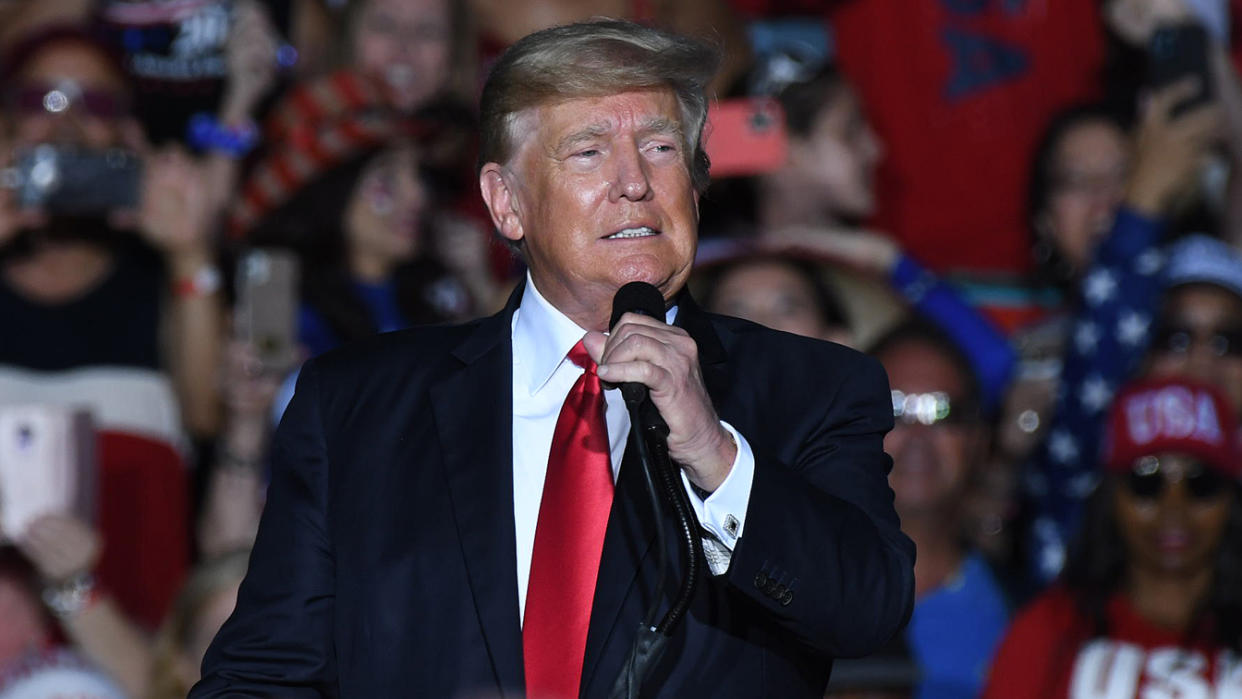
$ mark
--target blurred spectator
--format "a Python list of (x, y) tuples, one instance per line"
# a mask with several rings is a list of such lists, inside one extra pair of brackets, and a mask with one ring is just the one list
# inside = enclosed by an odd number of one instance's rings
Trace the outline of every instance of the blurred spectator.
[(345, 31), (343, 66), (380, 80), (390, 88), (393, 103), (397, 108), (409, 112), (438, 98), (453, 94), (459, 99), (472, 101), (477, 87), (476, 67), (473, 60), (472, 29), (466, 15), (466, 0), (353, 0), (347, 4), (342, 25)]
[(281, 61), (289, 68), (297, 56), (280, 41), (268, 5), (287, 10), (288, 0), (199, 0), (191, 3), (172, 0), (98, 0), (97, 23), (102, 36), (120, 53), (134, 84), (134, 110), (152, 141), (188, 140), (197, 147), (214, 150), (218, 140), (189, 133), (192, 120), (204, 121), (217, 131), (253, 129), (253, 110), (273, 84)]
[(274, 111), (271, 144), (247, 182), (233, 222), (235, 231), (246, 231), (252, 245), (279, 245), (297, 250), (302, 264), (302, 309), (299, 316), (299, 336), (311, 357), (344, 342), (418, 323), (467, 317), (474, 308), (471, 290), (485, 296), (479, 303), (490, 303), (495, 293), (486, 264), (486, 236), (457, 220), (446, 225), (458, 249), (471, 240), (475, 245), (446, 260), (461, 265), (451, 271), (436, 253), (432, 231), (442, 222), (432, 202), (420, 157), (420, 143), (435, 140), (436, 122), (413, 120), (387, 106), (385, 87), (359, 75), (342, 71), (295, 90)]
[[(1100, 203), (1117, 200), (1117, 190), (1126, 167), (1124, 157), (1106, 144), (1115, 137), (1097, 116), (1061, 131), (1063, 141), (1077, 132), (1082, 142), (1094, 138), (1102, 157), (1095, 159), (1095, 145), (1064, 152), (1070, 160), (1053, 163), (1060, 180), (1051, 180), (1046, 201), (1049, 208), (1064, 207), (1070, 214), (1038, 218), (1050, 222), (1073, 221), (1084, 240), (1057, 250), (1073, 269), (1074, 250), (1095, 248), (1088, 265), (1075, 283), (1076, 310), (1065, 332), (1067, 337), (1055, 406), (1044, 441), (1036, 447), (1024, 484), (1034, 503), (1031, 533), (1032, 572), (1041, 582), (1053, 578), (1064, 561), (1064, 543), (1077, 526), (1082, 501), (1098, 480), (1093, 454), (1098, 452), (1101, 420), (1116, 387), (1136, 370), (1147, 346), (1160, 289), (1161, 241), (1171, 209), (1196, 183), (1197, 166), (1219, 135), (1220, 111), (1216, 105), (1203, 106), (1174, 117), (1174, 106), (1194, 92), (1194, 83), (1184, 79), (1152, 94), (1143, 115), (1119, 206), (1109, 220)], [(1109, 221), (1107, 233), (1094, 245), (1090, 242), (1102, 221)], [(1097, 202), (1085, 205), (1065, 203), (1084, 196)], [(1079, 192), (1085, 186), (1089, 190), (1099, 187), (1103, 195)], [(1055, 246), (1058, 233), (1049, 231), (1046, 239)], [(1058, 193), (1053, 187), (1072, 188)]]
[(829, 65), (810, 76), (785, 85), (778, 95), (784, 112), (789, 144), (787, 163), (756, 178), (755, 224), (761, 232), (761, 246), (770, 249), (791, 251), (827, 259), (885, 282), (915, 309), (936, 322), (966, 350), (983, 382), (985, 402), (992, 407), (1004, 392), (1014, 360), (1005, 338), (984, 318), (964, 302), (959, 295), (884, 235), (855, 227), (877, 209), (874, 172), (884, 153), (853, 87)]
[(201, 563), (192, 573), (179, 594), (155, 641), (151, 688), (138, 699), (182, 699), (199, 678), (202, 659), (211, 641), (235, 607), (238, 589), (246, 572), (249, 550), (229, 552)]
[[(1216, 157), (1200, 164), (1200, 175), (1205, 185), (1197, 203), (1214, 213), (1222, 221), (1220, 229), (1224, 237), (1236, 244), (1242, 244), (1242, 169), (1238, 165), (1242, 160), (1242, 84), (1239, 80), (1238, 65), (1242, 65), (1242, 41), (1234, 42), (1234, 60), (1230, 58), (1231, 23), (1236, 28), (1242, 3), (1237, 0), (1110, 0), (1102, 4), (1103, 15), (1116, 45), (1106, 87), (1127, 103), (1134, 104), (1146, 89), (1144, 80), (1151, 72), (1149, 50), (1157, 29), (1183, 24), (1196, 24), (1205, 28), (1207, 39), (1207, 61), (1211, 84), (1204, 86), (1221, 106), (1225, 122), (1222, 148)], [(1174, 60), (1187, 60), (1184, 55)]]
[(228, 347), (222, 381), (226, 416), (215, 450), (215, 462), (205, 483), (196, 531), (199, 555), (206, 560), (252, 546), (265, 500), (267, 446), (272, 424), (272, 407), (283, 377), (265, 367), (252, 344), (234, 340)]
[(981, 688), (994, 651), (1008, 621), (1008, 608), (1002, 589), (983, 557), (963, 544), (965, 527), (963, 502), (979, 469), (986, 463), (988, 436), (977, 379), (963, 355), (938, 329), (914, 321), (900, 326), (880, 340), (871, 352), (886, 368), (892, 390), (896, 424), (883, 445), (894, 461), (889, 478), (903, 530), (919, 549), (915, 569), (916, 603), (905, 637), (920, 671), (917, 698), (975, 696)]
[(895, 235), (909, 253), (938, 272), (963, 271), (1021, 274), (1030, 265), (1028, 237), (1022, 214), (1027, 168), (1038, 134), (1053, 112), (1097, 95), (1099, 71), (1105, 56), (1097, 3), (1077, 0), (1011, 0), (1004, 2), (935, 2), (931, 0), (844, 0), (831, 4), (829, 14), (842, 72), (855, 84), (889, 153), (879, 170), (879, 212), (873, 224)]
[(1189, 377), (1213, 385), (1225, 394), (1236, 412), (1242, 411), (1242, 253), (1224, 242), (1202, 235), (1194, 235), (1178, 241), (1170, 250), (1164, 277), (1165, 288), (1159, 312), (1155, 320), (1148, 356), (1148, 370), (1152, 375)]
[[(179, 150), (151, 153), (127, 110), (128, 96), (124, 75), (111, 53), (77, 30), (60, 28), (32, 37), (18, 47), (5, 65), (2, 155), (6, 167), (50, 152), (79, 160), (62, 170), (66, 183), (81, 179), (79, 193), (44, 203), (10, 188), (0, 192), (0, 318), (12, 329), (0, 344), (0, 394), (5, 402), (87, 404), (101, 426), (99, 526), (107, 545), (98, 570), (101, 579), (139, 622), (155, 625), (183, 573), (188, 557), (188, 489), (182, 454), (182, 422), (192, 435), (211, 435), (218, 419), (217, 382), (221, 320), (218, 274), (209, 235), (210, 205), (203, 193), (201, 168)], [(140, 169), (110, 170), (117, 162), (140, 162)]]
[(1179, 696), (1227, 696), (1242, 689), (1236, 662), (1242, 637), (1242, 507), (1238, 482), (1242, 460), (1237, 444), (1238, 425), (1231, 407), (1219, 390), (1181, 378), (1134, 382), (1120, 392), (1109, 413), (1109, 439), (1101, 462), (1108, 474), (1089, 501), (1084, 524), (1060, 583), (1021, 612), (1001, 646), (984, 697), (1010, 699), (1074, 696), (1147, 697), (1163, 693)]
[(707, 265), (696, 266), (696, 283), (703, 283), (702, 304), (710, 311), (749, 320), (771, 328), (804, 336), (852, 345), (853, 339), (840, 303), (825, 283), (816, 264), (789, 255), (740, 253), (738, 258)]

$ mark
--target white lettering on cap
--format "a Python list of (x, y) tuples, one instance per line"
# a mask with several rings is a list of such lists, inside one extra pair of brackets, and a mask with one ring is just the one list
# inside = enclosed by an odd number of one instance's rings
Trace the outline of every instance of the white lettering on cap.
[(1222, 443), (1224, 437), (1215, 405), (1208, 393), (1179, 386), (1171, 386), (1129, 397), (1125, 409), (1125, 414), (1129, 435), (1133, 443), (1139, 446), (1148, 444), (1158, 439), (1193, 439), (1215, 445)]
[(1196, 429), (1193, 436), (1202, 441), (1215, 445), (1221, 444), (1224, 438), (1215, 404), (1206, 393), (1200, 392), (1197, 397), (1198, 408), (1197, 412)]

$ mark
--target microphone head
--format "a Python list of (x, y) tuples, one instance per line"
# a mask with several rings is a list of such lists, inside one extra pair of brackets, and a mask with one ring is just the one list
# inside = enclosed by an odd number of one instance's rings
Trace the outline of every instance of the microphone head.
[(623, 285), (615, 294), (609, 326), (611, 328), (615, 326), (621, 315), (627, 312), (639, 313), (661, 321), (665, 321), (665, 303), (662, 295), (658, 289), (650, 283), (639, 281), (635, 281)]

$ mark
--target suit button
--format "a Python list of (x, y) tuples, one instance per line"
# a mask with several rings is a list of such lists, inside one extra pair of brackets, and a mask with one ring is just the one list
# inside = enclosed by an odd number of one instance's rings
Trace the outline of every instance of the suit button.
[(767, 586), (768, 582), (768, 578), (765, 573), (760, 572), (755, 576), (754, 583), (756, 587), (762, 590)]
[(787, 590), (780, 596), (779, 601), (782, 606), (788, 606), (792, 601), (793, 597), (793, 593), (791, 590)]

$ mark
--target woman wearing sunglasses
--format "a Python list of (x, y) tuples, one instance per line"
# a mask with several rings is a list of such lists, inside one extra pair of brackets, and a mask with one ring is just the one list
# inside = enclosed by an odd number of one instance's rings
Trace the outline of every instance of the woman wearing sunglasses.
[(1238, 425), (1228, 400), (1215, 388), (1179, 377), (1133, 382), (1119, 394), (1110, 411), (1103, 460), (1104, 479), (1089, 500), (1080, 536), (1059, 582), (1017, 616), (996, 658), (984, 696), (997, 699), (1066, 697), (1107, 699), (1242, 696), (1242, 501), (1238, 500), (1242, 461), (1238, 444)]

